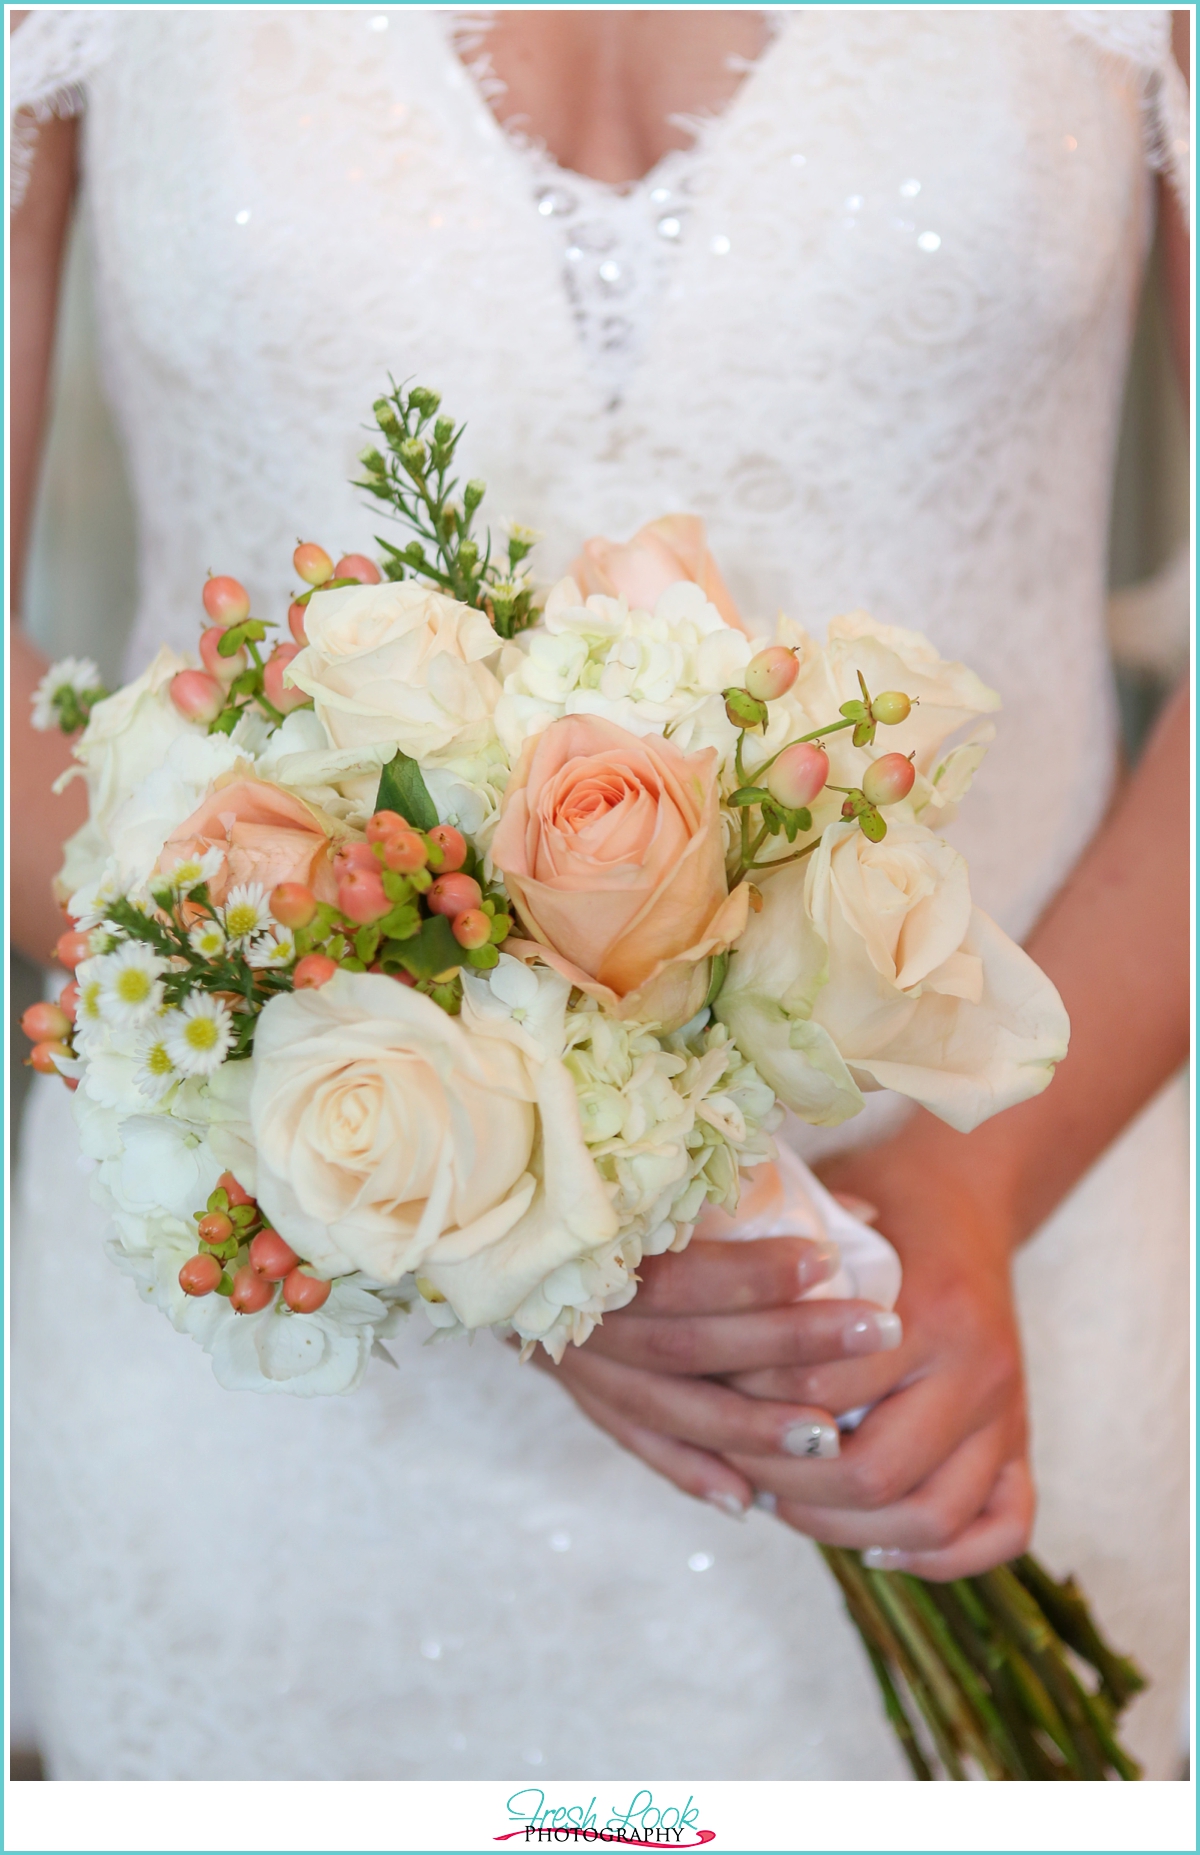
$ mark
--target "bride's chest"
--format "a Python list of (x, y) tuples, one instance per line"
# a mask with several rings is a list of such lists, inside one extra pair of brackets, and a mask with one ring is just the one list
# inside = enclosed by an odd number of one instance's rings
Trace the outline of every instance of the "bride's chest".
[(675, 156), (623, 199), (540, 162), (505, 136), (451, 42), (447, 15), (353, 10), (151, 14), (130, 20), (122, 53), (97, 86), (88, 133), (106, 306), (168, 367), (205, 353), (216, 368), (253, 354), (256, 381), (294, 388), (305, 368), (320, 377), (365, 355), (400, 366), (523, 354), (566, 393), (594, 388), (578, 341), (581, 316), (593, 347), (633, 342), (660, 381), (673, 364), (794, 363), (813, 378), (907, 355), (918, 365), (987, 340), (994, 361), (1053, 351), (1087, 323), (1142, 233), (1145, 194), (1136, 98), (1053, 13), (943, 10), (871, 12), (834, 8), (793, 12), (721, 116), (701, 128), (695, 152)]

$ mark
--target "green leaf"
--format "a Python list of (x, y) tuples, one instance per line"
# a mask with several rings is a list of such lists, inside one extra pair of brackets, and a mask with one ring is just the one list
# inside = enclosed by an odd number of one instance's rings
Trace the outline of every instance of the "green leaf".
[(397, 904), (378, 924), (381, 934), (391, 939), (406, 941), (412, 938), (419, 930), (421, 923), (420, 913), (416, 905), (411, 902)]
[(354, 943), (356, 956), (368, 967), (374, 959), (381, 939), (381, 926), (377, 923), (364, 926), (356, 934)]
[(233, 1291), (233, 1283), (231, 1278), (224, 1274), (215, 1285), (215, 1292), (229, 1298)]
[(873, 719), (859, 721), (852, 732), (852, 742), (854, 746), (860, 748), (871, 745), (875, 739), (876, 725)]
[(499, 962), (499, 954), (496, 947), (490, 943), (475, 949), (469, 950), (466, 955), (467, 962), (473, 967), (485, 970), (496, 967)]
[(463, 964), (464, 952), (455, 940), (448, 920), (441, 915), (429, 917), (423, 921), (419, 932), (413, 939), (398, 944), (393, 958), (417, 979), (430, 980), (438, 975)]
[(887, 828), (886, 822), (875, 807), (869, 806), (859, 811), (858, 820), (861, 829), (871, 842), (879, 842), (886, 836)]
[(383, 770), (375, 804), (375, 810), (392, 810), (401, 814), (416, 829), (428, 832), (439, 823), (437, 811), (425, 785), (418, 763), (399, 750)]
[(235, 656), (240, 647), (247, 641), (259, 642), (266, 638), (266, 628), (262, 620), (250, 618), (223, 631), (217, 646), (218, 654), (225, 658)]
[(861, 721), (868, 718), (868, 711), (866, 706), (862, 701), (851, 700), (842, 704), (839, 711), (842, 716), (850, 720)]
[(711, 1007), (715, 1002), (723, 987), (729, 963), (729, 952), (722, 952), (712, 957), (710, 971), (710, 981), (704, 1002), (706, 1007)]
[(746, 786), (738, 789), (729, 796), (728, 804), (733, 807), (746, 807), (754, 805), (761, 805), (769, 801), (770, 795), (766, 788), (754, 786)]

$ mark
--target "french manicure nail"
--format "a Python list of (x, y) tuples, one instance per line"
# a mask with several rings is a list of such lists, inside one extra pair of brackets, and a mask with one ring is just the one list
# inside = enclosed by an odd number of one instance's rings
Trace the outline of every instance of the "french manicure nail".
[(909, 1555), (898, 1548), (870, 1547), (862, 1552), (862, 1562), (871, 1569), (883, 1571), (904, 1569)]
[(733, 1491), (712, 1490), (705, 1494), (705, 1500), (732, 1518), (742, 1520), (746, 1519), (747, 1508)]
[(824, 1235), (812, 1240), (799, 1261), (798, 1268), (799, 1286), (802, 1291), (807, 1291), (819, 1283), (828, 1280), (836, 1273), (840, 1263), (840, 1250), (836, 1242)]
[(895, 1349), (900, 1346), (903, 1336), (902, 1324), (898, 1315), (893, 1312), (874, 1310), (868, 1314), (849, 1322), (843, 1332), (843, 1347), (848, 1354), (866, 1354)]
[(834, 1425), (810, 1421), (794, 1424), (785, 1431), (781, 1439), (783, 1451), (797, 1457), (828, 1458), (835, 1457), (839, 1454), (840, 1446), (838, 1431)]
[(755, 1493), (753, 1504), (756, 1508), (771, 1514), (775, 1513), (777, 1509), (777, 1498), (774, 1492), (767, 1490), (761, 1490)]

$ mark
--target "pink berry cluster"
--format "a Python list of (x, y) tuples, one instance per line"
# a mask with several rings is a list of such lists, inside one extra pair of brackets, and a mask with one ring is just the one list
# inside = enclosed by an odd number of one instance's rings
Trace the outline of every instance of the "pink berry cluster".
[(338, 905), (323, 903), (302, 883), (286, 883), (273, 890), (269, 903), (275, 919), (292, 931), (299, 956), (292, 975), (296, 989), (323, 985), (339, 970), (382, 972), (430, 992), (441, 1005), (457, 1008), (456, 968), (464, 962), (481, 969), (497, 965), (499, 947), (511, 931), (512, 921), (498, 896), (485, 896), (479, 881), (464, 868), (471, 856), (467, 842), (455, 827), (442, 823), (425, 832), (414, 828), (397, 810), (377, 809), (366, 824), (365, 840), (343, 844), (333, 857)]
[(251, 616), (251, 601), (243, 584), (229, 575), (209, 576), (201, 596), (208, 622), (199, 644), (203, 668), (182, 671), (171, 680), (170, 695), (178, 710), (190, 719), (207, 724), (210, 732), (231, 732), (244, 709), (254, 706), (278, 724), (291, 711), (310, 702), (308, 695), (284, 682), (284, 673), (306, 644), (304, 621), (306, 605), (315, 590), (353, 584), (379, 584), (382, 576), (373, 562), (361, 554), (349, 554), (336, 561), (316, 543), (300, 543), (293, 554), (293, 565), (299, 577), (306, 582), (309, 590), (292, 601), (287, 615), (293, 641), (276, 644), (264, 661), (257, 646), (266, 639), (267, 623)]
[[(747, 666), (743, 685), (724, 689), (727, 718), (740, 730), (735, 760), (739, 784), (728, 802), (741, 813), (741, 853), (737, 880), (751, 870), (769, 866), (754, 860), (767, 840), (783, 833), (792, 844), (800, 833), (812, 829), (811, 806), (829, 784), (830, 762), (822, 737), (849, 728), (856, 747), (872, 745), (878, 725), (899, 725), (908, 717), (913, 703), (905, 693), (891, 690), (871, 699), (861, 672), (858, 679), (863, 697), (842, 703), (838, 719), (783, 748), (758, 768), (753, 784), (747, 778), (742, 762), (746, 732), (767, 727), (770, 703), (786, 695), (798, 679), (799, 665), (793, 649), (775, 644), (756, 654)], [(899, 802), (911, 791), (916, 775), (911, 757), (892, 752), (870, 763), (860, 788), (829, 788), (844, 793), (842, 817), (856, 820), (866, 835), (878, 841), (887, 831), (878, 807)], [(750, 832), (749, 809), (759, 807), (761, 822), (757, 835)], [(796, 854), (805, 855), (815, 842)]]
[(227, 1170), (208, 1200), (205, 1212), (195, 1214), (199, 1250), (181, 1266), (178, 1279), (185, 1294), (199, 1298), (215, 1292), (228, 1298), (235, 1313), (257, 1313), (272, 1304), (278, 1287), (284, 1304), (295, 1314), (315, 1314), (329, 1298), (332, 1284), (307, 1273), (300, 1258), (274, 1229), (267, 1225), (256, 1201)]
[[(60, 1074), (56, 1059), (68, 1059), (75, 1056), (71, 1041), (79, 1000), (79, 988), (73, 980), (61, 992), (57, 1002), (40, 1001), (27, 1008), (21, 1019), (21, 1029), (33, 1045), (26, 1063), (40, 1074)], [(88, 936), (70, 931), (61, 936), (56, 948), (56, 959), (70, 969), (90, 952)], [(78, 1085), (77, 1079), (61, 1077), (72, 1092)]]

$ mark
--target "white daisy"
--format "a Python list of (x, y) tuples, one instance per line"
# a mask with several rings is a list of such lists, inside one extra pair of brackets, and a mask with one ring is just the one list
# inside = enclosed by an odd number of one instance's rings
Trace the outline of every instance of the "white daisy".
[(192, 992), (178, 1010), (167, 1015), (162, 1034), (166, 1053), (177, 1070), (186, 1076), (209, 1075), (219, 1068), (234, 1040), (232, 1016), (224, 1001), (204, 993)]
[(293, 935), (285, 928), (275, 925), (268, 933), (255, 937), (246, 952), (247, 964), (253, 968), (275, 968), (290, 965), (296, 957), (296, 949)]
[(88, 659), (77, 659), (69, 657), (52, 664), (39, 683), (33, 695), (32, 726), (41, 731), (49, 731), (60, 727), (60, 696), (76, 696), (87, 691), (104, 689), (98, 666)]
[(224, 929), (231, 944), (247, 942), (256, 934), (268, 928), (272, 922), (266, 891), (260, 884), (240, 884), (230, 890), (223, 912)]
[(115, 859), (110, 859), (99, 879), (82, 887), (71, 896), (67, 908), (79, 931), (86, 932), (98, 926), (104, 919), (108, 908), (122, 894), (118, 866)]
[(163, 996), (163, 987), (160, 976), (166, 969), (166, 963), (145, 942), (129, 940), (100, 962), (100, 982), (99, 1005), (102, 1016), (110, 1023), (121, 1026), (135, 1026), (160, 1008)]
[(138, 1053), (140, 1060), (134, 1079), (136, 1088), (151, 1101), (158, 1101), (180, 1077), (167, 1049), (165, 1038), (165, 1023), (161, 1023), (148, 1033)]
[(103, 960), (92, 958), (80, 963), (75, 970), (74, 979), (79, 988), (79, 999), (76, 1011), (76, 1024), (77, 1038), (93, 1036), (101, 1030), (103, 1022), (101, 1007), (102, 975)]
[(192, 927), (188, 935), (189, 944), (202, 958), (216, 961), (223, 954), (226, 944), (225, 934), (218, 921), (211, 919), (206, 919)]
[(222, 872), (225, 860), (225, 852), (220, 846), (212, 846), (199, 857), (182, 858), (161, 874), (161, 880), (167, 884), (174, 893), (183, 894), (203, 884), (209, 883)]

